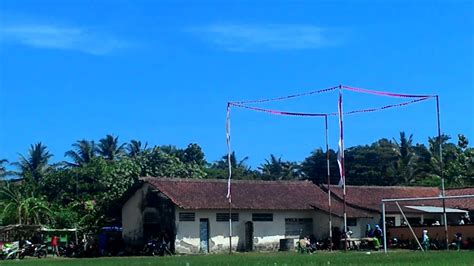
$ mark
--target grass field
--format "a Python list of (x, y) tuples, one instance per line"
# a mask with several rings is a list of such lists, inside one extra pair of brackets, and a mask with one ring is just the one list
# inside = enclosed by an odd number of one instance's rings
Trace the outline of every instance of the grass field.
[(432, 266), (437, 265), (465, 265), (474, 266), (474, 251), (456, 252), (441, 252), (395, 252), (385, 255), (382, 253), (371, 253), (371, 254), (348, 252), (349, 253), (333, 252), (335, 253), (322, 252), (310, 255), (304, 255), (293, 253), (256, 253), (208, 255), (195, 255), (164, 257), (120, 257), (102, 258), (82, 259), (48, 258), (44, 259), (28, 258), (22, 261), (18, 260), (14, 261), (0, 261), (0, 265), (20, 265), (43, 266), (49, 265), (56, 266), (135, 266), (162, 265), (179, 265), (183, 266), (206, 265), (270, 265), (275, 266), (282, 265), (428, 265)]

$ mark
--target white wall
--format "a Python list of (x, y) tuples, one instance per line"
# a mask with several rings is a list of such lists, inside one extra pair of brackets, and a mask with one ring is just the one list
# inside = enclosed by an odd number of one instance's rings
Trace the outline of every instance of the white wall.
[[(323, 212), (314, 210), (296, 211), (281, 211), (259, 210), (250, 211), (234, 210), (233, 213), (239, 213), (239, 221), (232, 223), (232, 229), (233, 233), (232, 242), (232, 250), (243, 249), (245, 240), (245, 223), (252, 220), (252, 213), (273, 213), (273, 222), (265, 222), (253, 221), (253, 242), (255, 250), (278, 250), (280, 239), (286, 238), (285, 233), (285, 218), (313, 218), (313, 232), (318, 239), (328, 236), (328, 215)], [(194, 253), (199, 252), (200, 243), (199, 230), (199, 222), (201, 218), (205, 218), (209, 219), (209, 246), (210, 252), (226, 251), (229, 247), (229, 222), (216, 222), (216, 213), (225, 213), (229, 210), (187, 210), (176, 208), (176, 224), (177, 232), (175, 245), (177, 253)], [(179, 212), (195, 212), (195, 221), (189, 222), (179, 222)], [(342, 222), (342, 218), (332, 217), (335, 224)]]

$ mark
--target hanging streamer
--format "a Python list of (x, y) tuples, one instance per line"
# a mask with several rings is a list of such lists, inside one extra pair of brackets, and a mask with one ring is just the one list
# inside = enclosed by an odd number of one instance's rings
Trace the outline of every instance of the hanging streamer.
[(343, 85), (342, 88), (351, 91), (362, 93), (377, 95), (390, 97), (409, 98), (425, 98), (436, 97), (432, 95), (421, 95), (403, 94), (395, 93), (379, 91), (365, 89), (352, 87), (346, 86)]
[(323, 113), (307, 113), (291, 112), (283, 111), (254, 107), (236, 103), (231, 101), (230, 105), (243, 108), (261, 112), (264, 112), (276, 115), (296, 116), (302, 116), (319, 117), (323, 117), (327, 115)]
[(226, 138), (228, 153), (227, 157), (228, 161), (228, 184), (227, 193), (226, 197), (228, 198), (230, 204), (231, 200), (231, 182), (232, 172), (231, 157), (231, 153), (230, 124), (230, 108), (231, 106), (229, 102), (227, 105), (226, 124)]
[[(324, 114), (326, 113), (308, 113), (292, 112), (261, 108), (240, 104), (234, 103), (236, 102), (232, 102), (228, 104), (230, 105), (251, 110), (261, 112), (269, 113), (274, 115), (295, 116), (317, 117), (330, 116), (337, 116), (339, 112), (330, 113)], [(379, 107), (363, 109), (347, 111), (348, 112), (343, 112), (344, 115), (348, 115), (360, 113), (367, 113), (379, 111), (393, 108), (400, 107), (430, 99), (432, 97), (428, 96), (430, 97), (426, 97), (405, 102), (394, 104), (387, 105)]]
[(324, 89), (313, 91), (302, 93), (287, 96), (272, 98), (256, 100), (238, 101), (232, 102), (230, 103), (239, 104), (258, 103), (286, 100), (289, 99), (294, 98), (316, 94), (328, 92), (336, 89), (340, 87), (338, 86), (334, 87), (332, 87)]

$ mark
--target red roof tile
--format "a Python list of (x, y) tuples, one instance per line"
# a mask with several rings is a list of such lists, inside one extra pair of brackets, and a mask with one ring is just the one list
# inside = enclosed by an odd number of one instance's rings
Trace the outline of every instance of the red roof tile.
[[(381, 208), (381, 200), (384, 199), (409, 198), (426, 197), (438, 197), (441, 193), (437, 187), (418, 187), (396, 186), (346, 186), (346, 202), (351, 206), (364, 209), (380, 212)], [(474, 209), (474, 199), (446, 199), (446, 207), (466, 209), (470, 210)], [(425, 200), (421, 201), (407, 201), (399, 204), (402, 206), (405, 205), (430, 206), (442, 206), (441, 200)], [(455, 195), (474, 194), (474, 188), (467, 189), (452, 189), (446, 190), (446, 196)], [(341, 202), (343, 196), (342, 188), (333, 186), (332, 185), (331, 190)], [(385, 209), (389, 212), (398, 212), (398, 208), (395, 203), (387, 203)], [(407, 210), (412, 212), (414, 210)]]
[[(328, 195), (322, 189), (310, 182), (306, 181), (254, 181), (234, 180), (232, 183), (232, 205), (234, 209), (249, 210), (311, 210), (315, 208), (328, 212)], [(187, 209), (228, 209), (228, 200), (226, 199), (227, 189), (227, 180), (214, 180), (178, 179), (146, 177), (142, 179), (167, 196), (173, 203), (182, 208)], [(348, 207), (347, 211), (348, 217), (371, 217), (367, 212)], [(335, 215), (342, 216), (342, 204), (338, 202), (333, 201), (332, 210)]]

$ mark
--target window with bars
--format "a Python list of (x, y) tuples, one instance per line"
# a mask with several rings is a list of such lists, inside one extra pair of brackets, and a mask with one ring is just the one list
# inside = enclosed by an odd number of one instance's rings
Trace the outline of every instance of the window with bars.
[(195, 221), (195, 213), (193, 212), (180, 212), (179, 215), (179, 221)]
[[(216, 221), (219, 222), (228, 222), (229, 220), (229, 213), (216, 213)], [(232, 221), (235, 222), (239, 220), (239, 214), (237, 213), (232, 213), (231, 216)]]
[(273, 213), (252, 213), (252, 221), (273, 221)]

